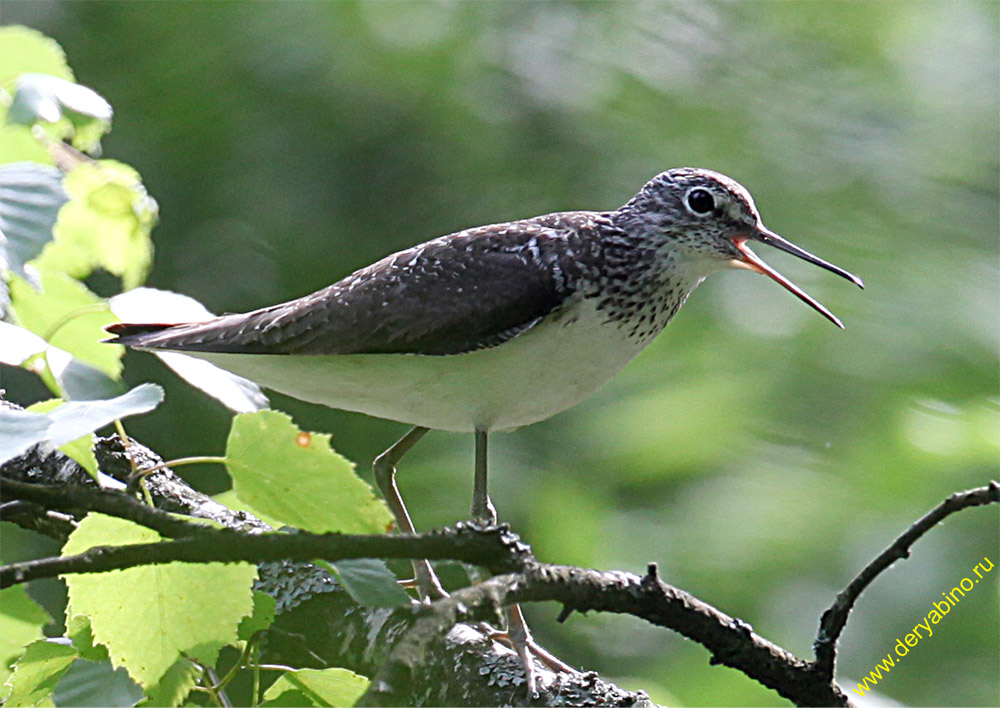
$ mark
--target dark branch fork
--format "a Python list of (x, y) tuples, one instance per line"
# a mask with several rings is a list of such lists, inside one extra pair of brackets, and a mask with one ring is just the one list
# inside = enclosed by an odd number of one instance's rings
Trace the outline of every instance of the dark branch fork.
[(645, 576), (615, 571), (604, 572), (574, 567), (532, 563), (519, 573), (497, 576), (480, 584), (457, 591), (449, 598), (437, 601), (398, 644), (373, 681), (361, 705), (399, 705), (397, 684), (405, 686), (418, 668), (416, 660), (456, 622), (488, 618), (498, 605), (537, 601), (554, 601), (563, 604), (564, 609), (559, 619), (563, 621), (573, 612), (599, 611), (633, 615), (656, 625), (674, 630), (706, 647), (712, 653), (711, 663), (725, 665), (739, 670), (797, 704), (810, 706), (849, 705), (847, 698), (832, 681), (819, 679), (812, 665), (754, 633), (749, 625), (724, 613), (691, 595), (660, 580), (654, 563)]
[[(398, 608), (388, 619), (383, 609), (359, 607), (327, 571), (311, 563), (284, 560), (258, 563), (259, 578), (254, 587), (276, 598), (278, 616), (268, 632), (265, 660), (279, 664), (306, 667), (342, 666), (368, 676), (374, 675), (394, 643), (414, 623), (412, 608)], [(427, 672), (403, 704), (421, 701), (436, 705), (501, 705), (509, 701), (509, 686), (524, 683), (520, 662), (474, 627), (462, 625), (449, 635), (457, 639), (426, 659)], [(0, 496), (8, 497), (6, 481), (37, 482), (17, 492), (58, 508), (73, 509), (71, 514), (19, 499), (0, 503), (1, 509), (18, 508), (7, 520), (64, 541), (84, 513), (76, 491), (97, 489), (93, 479), (79, 465), (58, 451), (43, 453), (34, 450), (0, 467)], [(233, 511), (189, 487), (169, 469), (160, 467), (145, 482), (157, 507), (200, 519), (210, 519), (242, 534), (268, 538), (259, 534), (270, 527), (244, 511)], [(542, 691), (540, 700), (551, 703), (630, 706), (638, 708), (651, 704), (645, 693), (626, 691), (596, 677), (584, 681), (577, 675), (563, 676)], [(124, 479), (163, 462), (152, 451), (133, 440), (125, 448), (118, 437), (100, 439), (94, 447), (101, 471), (115, 478)], [(101, 504), (105, 512), (134, 519), (136, 506), (155, 513), (144, 518), (156, 528), (183, 539), (185, 531), (197, 535), (206, 530), (197, 524), (164, 529), (158, 525), (158, 510), (147, 508), (122, 492), (107, 492)], [(474, 544), (485, 542), (486, 555), (476, 561), (488, 565), (491, 552), (520, 553), (515, 537), (507, 537), (501, 529), (474, 531), (467, 527), (443, 531)], [(304, 553), (303, 557), (323, 557), (337, 540), (323, 537), (305, 541), (328, 546)], [(491, 679), (488, 683), (480, 671), (489, 666)], [(58, 526), (48, 522), (52, 514), (61, 518)], [(495, 572), (503, 572), (506, 565), (501, 562)], [(347, 642), (344, 637), (358, 637), (358, 641)]]
[(0, 586), (76, 572), (99, 572), (173, 561), (202, 562), (338, 559), (365, 557), (404, 558), (452, 558), (483, 566), (500, 575), (434, 602), (395, 647), (364, 700), (369, 704), (389, 705), (398, 699), (399, 677), (413, 671), (422, 651), (441, 638), (455, 622), (494, 618), (499, 607), (517, 602), (554, 601), (563, 604), (562, 622), (574, 611), (602, 611), (629, 614), (674, 630), (704, 645), (712, 654), (711, 662), (736, 668), (799, 705), (849, 705), (849, 701), (833, 681), (836, 642), (860, 593), (895, 560), (907, 557), (910, 546), (948, 515), (966, 508), (1000, 502), (1000, 483), (954, 494), (919, 520), (858, 574), (824, 614), (816, 644), (816, 661), (805, 661), (754, 633), (748, 623), (731, 617), (687, 593), (662, 582), (652, 564), (644, 577), (615, 571), (607, 572), (538, 563), (525, 545), (506, 529), (469, 524), (428, 534), (389, 536), (351, 536), (335, 534), (263, 534), (206, 527), (146, 506), (122, 492), (67, 485), (53, 486), (33, 484), (1, 477), (3, 505), (17, 501), (40, 509), (73, 512), (96, 510), (147, 526), (174, 540), (130, 546), (94, 548), (76, 556), (42, 559), (0, 567)]

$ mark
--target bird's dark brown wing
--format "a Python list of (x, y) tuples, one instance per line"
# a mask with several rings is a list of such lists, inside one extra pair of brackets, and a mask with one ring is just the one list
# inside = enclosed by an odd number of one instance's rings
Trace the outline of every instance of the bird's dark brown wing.
[(477, 228), (436, 239), (385, 258), (324, 289), (298, 299), (245, 314), (223, 316), (206, 322), (181, 325), (116, 324), (109, 328), (118, 343), (147, 348), (213, 352), (308, 355), (374, 353), (455, 354), (493, 346), (524, 332), (546, 315), (560, 307), (571, 294), (567, 275), (556, 260), (569, 231), (577, 234), (589, 225), (591, 214), (569, 213)]

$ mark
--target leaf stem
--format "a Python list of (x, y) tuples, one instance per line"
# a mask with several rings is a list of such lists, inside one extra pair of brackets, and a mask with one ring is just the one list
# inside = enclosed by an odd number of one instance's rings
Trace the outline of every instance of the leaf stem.
[(159, 463), (151, 467), (139, 470), (130, 456), (133, 469), (129, 482), (129, 488), (133, 490), (136, 482), (142, 491), (148, 506), (155, 506), (146, 484), (146, 479), (150, 475), (165, 468), (198, 463), (218, 463), (223, 464), (227, 461), (225, 457), (211, 456), (194, 456), (185, 458), (179, 458)]
[(232, 704), (227, 695), (224, 687), (221, 686), (217, 675), (213, 668), (209, 666), (204, 666), (207, 675), (214, 685), (214, 691), (223, 708), (232, 708)]
[(232, 705), (223, 688), (220, 687), (220, 682), (216, 673), (212, 668), (184, 654), (185, 658), (192, 662), (201, 669), (202, 674), (201, 679), (202, 686), (200, 690), (207, 692), (209, 695), (213, 704), (219, 708), (232, 708)]
[(192, 456), (190, 457), (178, 458), (160, 463), (136, 472), (144, 477), (163, 469), (191, 464), (206, 463), (226, 464), (227, 458), (223, 456)]
[(259, 645), (255, 643), (253, 649), (253, 682), (252, 689), (251, 708), (256, 708), (259, 702), (260, 682), (260, 670), (259, 666), (260, 654), (260, 650)]
[(128, 482), (128, 489), (131, 493), (135, 491), (135, 480), (138, 479), (138, 485), (143, 495), (144, 501), (148, 507), (155, 507), (150, 491), (145, 483), (145, 474), (141, 474), (133, 457), (129, 452), (131, 440), (124, 428), (123, 422), (119, 419), (115, 419), (114, 425), (118, 434), (130, 465), (131, 471)]
[(76, 308), (66, 313), (56, 320), (41, 337), (47, 342), (51, 342), (51, 340), (60, 329), (75, 319), (88, 314), (99, 312), (106, 311), (107, 307), (105, 303), (100, 302), (93, 303)]
[(236, 675), (238, 671), (246, 667), (249, 654), (257, 639), (256, 632), (246, 643), (238, 659), (222, 678), (219, 682), (217, 688), (224, 688)]

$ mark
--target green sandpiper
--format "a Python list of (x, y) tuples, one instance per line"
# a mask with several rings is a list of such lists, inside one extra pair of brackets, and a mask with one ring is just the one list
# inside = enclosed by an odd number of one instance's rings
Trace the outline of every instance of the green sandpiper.
[[(766, 243), (863, 286), (861, 279), (791, 243), (765, 227), (748, 191), (729, 177), (704, 169), (678, 168), (657, 175), (620, 209), (605, 212), (569, 211), (469, 229), (437, 238), (391, 255), (307, 296), (243, 314), (231, 314), (192, 324), (112, 324), (113, 342), (141, 349), (174, 350), (207, 360), (222, 368), (299, 399), (410, 424), (415, 427), (374, 462), (375, 477), (403, 532), (415, 531), (395, 484), (395, 464), (430, 429), (476, 433), (476, 456), (472, 517), (493, 524), (497, 518), (487, 492), (486, 442), (489, 432), (508, 430), (544, 420), (580, 402), (609, 380), (657, 336), (704, 277), (731, 267), (749, 269), (775, 280), (839, 327), (844, 326), (830, 311), (764, 262), (748, 247), (750, 242)], [(536, 649), (515, 605), (511, 618), (512, 639), (528, 671), (529, 691), (535, 688), (528, 647)], [(415, 563), (418, 584), (426, 597), (445, 593), (427, 562)]]

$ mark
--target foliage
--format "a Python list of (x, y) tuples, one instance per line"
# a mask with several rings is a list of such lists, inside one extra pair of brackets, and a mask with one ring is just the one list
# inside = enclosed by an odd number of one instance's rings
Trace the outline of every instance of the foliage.
[(353, 705), (367, 688), (367, 682), (351, 672), (343, 669), (334, 668), (322, 670), (304, 669), (283, 674), (265, 693), (264, 706), (299, 706), (306, 705), (329, 706)]
[[(236, 643), (238, 625), (253, 609), (251, 586), (257, 570), (252, 564), (189, 564), (175, 563), (164, 566), (149, 566), (125, 570), (106, 577), (100, 574), (74, 574), (66, 577), (69, 594), (67, 617), (85, 616), (89, 621), (94, 641), (107, 647), (112, 665), (126, 668), (134, 681), (144, 688), (156, 686), (181, 656), (190, 657), (205, 665), (214, 665), (220, 647)], [(161, 539), (155, 532), (127, 521), (91, 512), (70, 536), (63, 549), (63, 555), (75, 555), (97, 545), (123, 545), (154, 542)]]
[(87, 401), (71, 401), (59, 404), (47, 413), (4, 409), (0, 410), (0, 422), (4, 427), (5, 436), (0, 447), (0, 463), (5, 462), (21, 454), (35, 445), (58, 447), (78, 440), (83, 436), (114, 421), (133, 414), (146, 412), (154, 408), (162, 399), (162, 390), (154, 384), (144, 384), (114, 399)]
[[(81, 74), (114, 101), (120, 118), (104, 147), (139, 166), (161, 207), (151, 279), (157, 287), (192, 294), (217, 311), (239, 311), (301, 295), (399, 248), (467, 226), (571, 208), (614, 208), (661, 168), (690, 164), (719, 169), (750, 187), (769, 227), (866, 278), (863, 294), (790, 262), (790, 273), (845, 321), (847, 331), (836, 331), (771, 284), (743, 272), (714, 276), (695, 294), (666, 332), (610, 385), (572, 411), (508, 437), (493, 436), (492, 494), (499, 509), (543, 559), (638, 570), (657, 560), (664, 576), (805, 655), (819, 613), (853, 573), (919, 514), (956, 489), (982, 484), (997, 473), (998, 213), (998, 19), (991, 5), (976, 2), (838, 3), (300, 3), (132, 5), (108, 2), (5, 5), (5, 22), (22, 17), (64, 42)], [(531, 620), (539, 640), (564, 658), (648, 690), (656, 701), (673, 704), (772, 704), (775, 697), (737, 674), (709, 667), (700, 647), (618, 618), (592, 617), (557, 626), (550, 611)], [(914, 547), (914, 555), (866, 592), (844, 638), (840, 673), (858, 678), (983, 556), (1000, 556), (997, 516), (988, 511), (948, 523)], [(878, 689), (909, 704), (996, 705), (997, 607), (993, 584), (971, 596)], [(160, 379), (169, 394), (155, 415), (130, 419), (128, 429), (171, 457), (222, 450), (231, 416), (132, 354), (123, 373), (131, 384)], [(406, 458), (399, 481), (420, 529), (466, 516), (470, 440), (434, 434)], [(36, 164), (20, 192), (45, 198), (3, 250), (12, 271), (36, 260), (60, 195), (51, 187), (53, 171), (79, 156), (52, 148), (60, 127), (41, 123), (43, 135), (5, 121), (0, 129), (0, 166)], [(281, 399), (279, 404), (309, 430), (336, 431), (336, 446), (348, 459), (370, 459), (402, 433), (396, 426)], [(6, 27), (0, 46), (0, 86), (11, 95), (20, 73), (43, 73), (74, 81), (60, 47), (33, 31)], [(73, 387), (113, 395), (76, 351), (33, 339), (17, 335), (45, 356), (25, 362), (53, 395), (73, 401)], [(9, 396), (26, 404), (49, 395), (7, 350), (16, 338), (3, 328), (0, 349)], [(184, 693), (198, 667), (176, 664), (163, 696)], [(189, 478), (217, 491), (231, 484), (222, 469), (191, 469)], [(105, 279), (59, 264), (102, 297), (113, 294)], [(137, 258), (132, 282), (142, 282), (150, 266)], [(135, 189), (123, 203), (149, 204)], [(80, 270), (99, 263), (91, 249)]]
[[(3, 79), (3, 89), (12, 91), (6, 131), (18, 137), (17, 126), (48, 150), (59, 169), (29, 160), (36, 151), (29, 147), (10, 157), (19, 161), (0, 168), (0, 266), (8, 286), (0, 361), (32, 371), (58, 397), (23, 410), (0, 408), (0, 465), (35, 445), (59, 447), (96, 475), (91, 445), (93, 432), (128, 416), (149, 412), (164, 399), (161, 387), (146, 383), (112, 399), (105, 396), (110, 387), (121, 387), (122, 347), (103, 343), (103, 327), (118, 320), (107, 297), (96, 295), (85, 281), (98, 268), (119, 278), (125, 290), (142, 284), (152, 260), (151, 233), (157, 209), (133, 167), (69, 151), (59, 139), (70, 139), (78, 150), (96, 151), (100, 135), (110, 130), (111, 106), (93, 90), (51, 74), (24, 73)], [(171, 564), (128, 569), (103, 575), (77, 574), (67, 576), (66, 637), (42, 639), (42, 629), (51, 619), (18, 585), (4, 591), (0, 625), (5, 665), (4, 701), (7, 706), (135, 702), (138, 695), (146, 705), (182, 705), (199, 683), (219, 692), (208, 677), (224, 646), (248, 649), (275, 618), (274, 598), (251, 590), (258, 573), (252, 564)], [(329, 448), (329, 437), (300, 431), (287, 416), (271, 410), (237, 416), (225, 459), (242, 505), (257, 504), (276, 525), (346, 532), (385, 532), (392, 517), (368, 485), (355, 476), (352, 465)], [(351, 705), (366, 688), (368, 680), (343, 668), (312, 672), (286, 671), (262, 697), (281, 706), (293, 697), (299, 705)], [(72, 533), (63, 549), (64, 555), (75, 555), (95, 546), (149, 543), (161, 540), (157, 532), (120, 519), (91, 512)], [(383, 562), (353, 561), (333, 568), (357, 600), (384, 607), (410, 601)], [(21, 27), (0, 28), (0, 45), (14, 44), (25, 69), (43, 70), (53, 54), (63, 56), (53, 42)], [(216, 379), (201, 386), (239, 409), (260, 407), (259, 389), (247, 382), (236, 392), (219, 393), (234, 380), (203, 369), (189, 376)], [(175, 313), (191, 307), (189, 299), (161, 295)], [(274, 490), (280, 486), (285, 504), (275, 504)], [(135, 306), (120, 295), (115, 308)], [(138, 298), (148, 303), (150, 290)]]
[(50, 697), (64, 674), (76, 658), (76, 652), (71, 645), (43, 640), (39, 640), (28, 645), (14, 667), (12, 675), (4, 685), (10, 690), (5, 700), (5, 705), (19, 708), (40, 705)]
[[(0, 590), (0, 613), (2, 617), (1, 623), (4, 630), (0, 638), (0, 675), (6, 681), (11, 672), (8, 667), (24, 650), (26, 646), (36, 640), (42, 640), (42, 629), (50, 618), (43, 608), (30, 598), (23, 586), (14, 586)], [(0, 689), (0, 697), (8, 692)]]
[(237, 495), (266, 518), (280, 519), (286, 524), (313, 532), (382, 533), (389, 529), (392, 518), (384, 503), (373, 495), (371, 488), (355, 475), (352, 464), (331, 450), (328, 435), (303, 433), (295, 427), (289, 416), (276, 411), (263, 411), (258, 413), (237, 415), (234, 419), (227, 446), (226, 460)]

